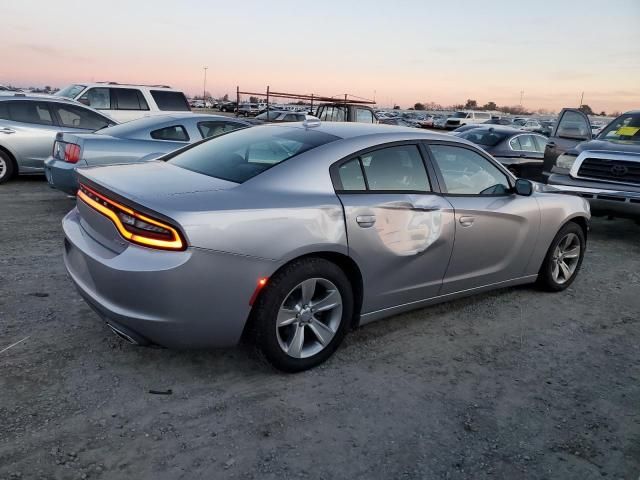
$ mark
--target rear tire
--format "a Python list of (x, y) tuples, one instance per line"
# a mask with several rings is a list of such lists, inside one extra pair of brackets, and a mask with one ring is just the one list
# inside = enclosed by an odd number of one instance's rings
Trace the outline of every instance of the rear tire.
[(287, 372), (298, 372), (312, 368), (326, 361), (335, 351), (343, 340), (351, 323), (354, 305), (353, 294), (349, 280), (344, 272), (332, 262), (319, 258), (306, 258), (294, 262), (286, 266), (269, 280), (254, 306), (252, 319), (254, 330), (256, 345), (267, 360), (277, 369)]
[(570, 286), (576, 278), (581, 266), (583, 260), (586, 247), (586, 239), (583, 229), (577, 224), (573, 222), (569, 222), (562, 227), (554, 238), (544, 260), (539, 272), (537, 283), (539, 287), (547, 291), (556, 292), (564, 290)]
[(3, 151), (0, 151), (0, 184), (4, 183), (11, 179), (16, 173), (16, 168), (13, 159)]

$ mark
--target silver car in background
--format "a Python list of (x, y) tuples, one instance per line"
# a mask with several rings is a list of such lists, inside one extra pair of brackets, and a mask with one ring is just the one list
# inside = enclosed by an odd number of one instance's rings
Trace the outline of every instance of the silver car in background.
[(270, 362), (284, 371), (300, 371), (321, 363), (334, 352), (350, 328), (405, 311), (491, 289), (535, 282), (548, 291), (562, 291), (575, 280), (585, 252), (589, 210), (587, 201), (579, 197), (546, 192), (541, 185), (516, 178), (485, 152), (463, 139), (409, 128), (368, 124), (308, 122), (262, 126), (241, 130), (190, 146), (156, 161), (141, 164), (81, 169), (77, 207), (63, 219), (66, 268), (84, 298), (117, 334), (135, 343), (181, 348), (231, 346), (244, 336), (253, 339)]
[(61, 133), (57, 135), (52, 155), (45, 161), (45, 171), (47, 180), (51, 186), (74, 196), (77, 190), (76, 168), (101, 165), (131, 163), (151, 160), (205, 138), (216, 136), (241, 128), (246, 128), (252, 125), (246, 121), (234, 118), (217, 115), (186, 113), (146, 117), (128, 122), (92, 133)]
[(27, 96), (23, 94), (0, 95), (0, 184), (19, 174), (44, 173), (44, 160), (50, 156), (57, 133), (63, 131), (76, 133), (93, 131), (118, 124), (117, 122), (102, 114), (73, 100), (48, 96)]

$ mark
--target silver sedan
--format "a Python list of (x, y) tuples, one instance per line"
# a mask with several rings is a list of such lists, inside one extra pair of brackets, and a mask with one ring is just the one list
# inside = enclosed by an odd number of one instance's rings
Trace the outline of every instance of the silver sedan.
[(153, 159), (205, 138), (216, 136), (241, 128), (246, 128), (253, 125), (243, 120), (217, 115), (185, 113), (146, 117), (89, 133), (60, 132), (56, 137), (52, 156), (45, 161), (45, 172), (47, 180), (51, 186), (74, 196), (77, 189), (76, 169), (91, 166), (141, 162)]
[(545, 191), (541, 185), (516, 178), (485, 152), (463, 139), (406, 128), (359, 124), (309, 122), (263, 126), (241, 130), (191, 146), (151, 163), (82, 169), (77, 207), (64, 218), (66, 268), (84, 298), (117, 334), (137, 344), (155, 344), (178, 348), (231, 346), (245, 336), (252, 338), (269, 361), (284, 371), (300, 371), (321, 363), (333, 353), (351, 328), (405, 311), (496, 288), (537, 282), (544, 290), (561, 291), (574, 282), (584, 256), (590, 211), (584, 198)]

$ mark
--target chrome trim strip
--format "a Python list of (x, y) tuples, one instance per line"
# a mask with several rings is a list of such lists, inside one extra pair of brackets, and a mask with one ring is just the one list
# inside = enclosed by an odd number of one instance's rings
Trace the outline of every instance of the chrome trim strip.
[[(640, 193), (625, 191), (613, 190), (596, 188), (564, 185), (550, 184), (549, 187), (555, 189), (559, 190), (563, 192), (582, 193), (587, 193), (597, 195), (601, 194), (608, 195), (617, 196), (636, 199), (640, 199)], [(546, 191), (545, 193), (554, 193), (552, 192)]]

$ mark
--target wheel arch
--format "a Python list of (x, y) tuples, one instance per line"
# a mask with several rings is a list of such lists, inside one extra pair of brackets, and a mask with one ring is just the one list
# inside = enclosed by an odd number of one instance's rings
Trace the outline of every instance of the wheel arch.
[[(359, 266), (349, 255), (335, 251), (324, 250), (306, 253), (289, 259), (273, 272), (269, 277), (273, 277), (293, 262), (308, 258), (320, 258), (331, 262), (338, 266), (346, 275), (352, 287), (354, 299), (354, 309), (351, 324), (351, 328), (356, 328), (359, 324), (360, 317), (363, 301), (364, 290), (363, 281), (363, 277)], [(255, 308), (252, 306), (242, 337), (246, 337), (252, 329)], [(262, 292), (258, 292), (258, 295), (254, 298), (253, 305), (257, 304)]]
[(5, 153), (9, 158), (9, 162), (10, 160), (13, 164), (14, 170), (14, 176), (17, 176), (19, 173), (19, 168), (16, 157), (9, 149), (1, 145), (0, 146), (0, 152)]

